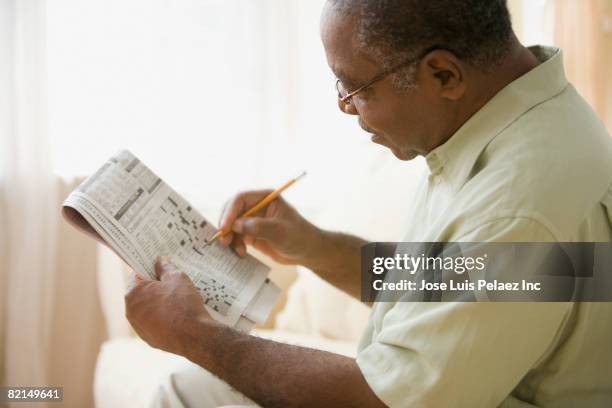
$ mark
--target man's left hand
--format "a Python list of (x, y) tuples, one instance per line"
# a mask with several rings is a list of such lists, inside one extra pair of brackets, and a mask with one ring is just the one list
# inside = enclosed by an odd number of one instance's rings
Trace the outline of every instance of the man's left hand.
[(197, 331), (203, 321), (215, 324), (203, 305), (202, 298), (188, 276), (179, 270), (165, 258), (158, 258), (155, 265), (155, 270), (159, 280), (150, 280), (136, 276), (134, 285), (128, 291), (125, 296), (126, 316), (134, 329), (143, 340), (153, 347), (184, 356), (192, 339), (198, 335)]

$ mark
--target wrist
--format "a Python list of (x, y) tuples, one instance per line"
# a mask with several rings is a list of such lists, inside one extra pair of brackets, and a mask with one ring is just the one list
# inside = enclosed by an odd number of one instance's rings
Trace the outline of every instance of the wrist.
[(219, 332), (224, 326), (212, 319), (208, 314), (191, 320), (186, 326), (181, 336), (180, 352), (179, 354), (192, 361), (209, 360), (210, 350), (215, 350), (215, 342), (217, 342), (219, 337)]
[(312, 226), (309, 249), (305, 255), (304, 260), (301, 264), (309, 269), (316, 271), (321, 271), (333, 268), (334, 258), (336, 253), (337, 245), (334, 238), (335, 234), (329, 231), (323, 230), (313, 225)]

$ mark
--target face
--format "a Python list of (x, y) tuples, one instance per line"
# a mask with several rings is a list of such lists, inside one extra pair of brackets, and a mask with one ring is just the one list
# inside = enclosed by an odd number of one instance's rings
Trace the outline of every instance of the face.
[[(349, 104), (339, 101), (339, 107), (344, 113), (358, 116), (358, 123), (366, 132), (370, 133), (373, 142), (388, 147), (398, 159), (410, 160), (419, 155), (425, 155), (450, 137), (449, 133), (453, 116), (456, 116), (456, 88), (452, 94), (453, 98), (448, 99), (448, 84), (453, 85), (453, 81), (443, 82), (448, 75), (439, 76), (438, 67), (430, 67), (432, 54), (438, 54), (438, 59), (433, 63), (440, 65), (440, 56), (438, 52), (433, 52), (420, 61), (416, 72), (417, 88), (408, 92), (400, 92), (394, 87), (390, 75), (355, 95)], [(321, 27), (321, 35), (329, 66), (348, 91), (353, 91), (384, 71), (382, 66), (360, 51), (357, 36), (355, 19), (338, 14), (332, 7), (326, 5), (323, 12)]]

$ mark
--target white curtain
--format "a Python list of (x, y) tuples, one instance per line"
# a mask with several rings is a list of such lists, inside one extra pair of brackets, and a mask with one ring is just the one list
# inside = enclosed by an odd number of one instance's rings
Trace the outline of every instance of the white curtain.
[(45, 44), (44, 40), (45, 4), (44, 0), (4, 0), (1, 4), (3, 45), (0, 49), (3, 69), (3, 104), (1, 108), (2, 121), (1, 180), (3, 207), (1, 231), (4, 250), (2, 275), (4, 312), (4, 383), (18, 385), (33, 384), (47, 384), (46, 369), (50, 327), (49, 313), (55, 281), (54, 277), (57, 209), (49, 204), (56, 202), (56, 185), (52, 174), (46, 130), (45, 75)]
[(0, 103), (0, 370), (0, 383), (4, 386), (64, 386), (64, 406), (91, 406), (93, 402), (91, 390), (96, 353), (105, 334), (96, 286), (96, 258), (95, 245), (82, 240), (59, 219), (60, 200), (73, 185), (62, 182), (53, 174), (47, 124), (46, 5), (44, 0), (2, 0), (0, 4), (0, 89), (4, 90)]

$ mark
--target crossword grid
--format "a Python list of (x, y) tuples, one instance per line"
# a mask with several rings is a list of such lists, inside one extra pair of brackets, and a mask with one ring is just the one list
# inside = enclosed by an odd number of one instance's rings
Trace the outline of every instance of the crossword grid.
[[(179, 242), (182, 248), (193, 250), (198, 256), (204, 256), (203, 252), (207, 246), (205, 240), (203, 232), (207, 224), (205, 220), (198, 220), (196, 214), (192, 211), (192, 207), (186, 204), (183, 205), (179, 204), (180, 200), (177, 196), (171, 194), (159, 208), (171, 217), (171, 219), (166, 226), (169, 230), (179, 235)], [(207, 277), (198, 273), (193, 278), (193, 283), (197, 287), (207, 306), (220, 313), (226, 314), (233, 303), (237, 298), (237, 296), (228, 292), (229, 288), (212, 278)]]

